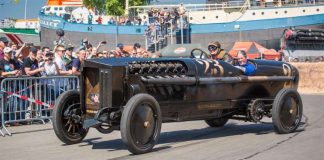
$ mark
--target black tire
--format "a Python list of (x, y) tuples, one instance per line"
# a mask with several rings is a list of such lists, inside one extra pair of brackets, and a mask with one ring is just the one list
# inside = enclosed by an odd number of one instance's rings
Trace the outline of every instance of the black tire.
[(294, 89), (287, 89), (283, 88), (285, 89), (280, 90), (276, 96), (273, 103), (272, 110), (272, 119), (276, 132), (280, 134), (285, 134), (290, 133), (296, 130), (301, 122), (303, 110), (303, 106), (301, 98), (298, 92)]
[(227, 123), (229, 119), (227, 118), (217, 118), (213, 119), (209, 119), (204, 121), (211, 127), (222, 127)]
[(71, 117), (72, 113), (75, 116), (82, 116), (82, 112), (80, 104), (80, 95), (79, 91), (73, 90), (71, 91), (67, 91), (60, 95), (57, 100), (53, 111), (53, 128), (56, 135), (62, 142), (69, 145), (78, 143), (82, 141), (87, 134), (88, 133), (88, 129), (84, 129), (82, 120), (73, 118)]
[(105, 134), (108, 134), (114, 131), (114, 128), (108, 124), (102, 124), (94, 127), (98, 130), (96, 131), (100, 131), (98, 132)]
[(125, 144), (130, 152), (134, 154), (141, 154), (146, 153), (151, 151), (154, 146), (158, 141), (160, 136), (162, 117), (160, 107), (158, 103), (155, 98), (147, 94), (137, 94), (130, 99), (127, 103), (123, 111), (121, 119), (121, 123), (120, 127), (122, 140)]

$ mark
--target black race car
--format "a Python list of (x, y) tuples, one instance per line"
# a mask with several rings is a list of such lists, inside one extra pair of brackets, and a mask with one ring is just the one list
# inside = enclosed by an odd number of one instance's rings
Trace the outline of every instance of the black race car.
[(198, 120), (204, 120), (210, 127), (221, 127), (230, 119), (236, 119), (255, 122), (259, 122), (264, 116), (272, 117), (275, 130), (279, 133), (289, 133), (295, 131), (299, 125), (302, 118), (302, 100), (297, 90), (299, 73), (296, 68), (287, 63), (273, 61), (249, 60), (257, 68), (254, 76), (246, 76), (237, 68), (227, 62), (198, 58), (170, 58), (148, 59), (126, 58), (110, 58), (108, 59), (93, 59), (85, 61), (80, 79), (80, 91), (68, 91), (60, 95), (56, 103), (53, 114), (53, 124), (55, 133), (60, 140), (67, 144), (80, 143), (87, 134), (89, 128), (93, 127), (102, 133), (109, 133), (115, 130), (120, 130), (123, 141), (131, 153), (138, 154), (150, 152), (159, 139), (162, 122), (168, 122)]

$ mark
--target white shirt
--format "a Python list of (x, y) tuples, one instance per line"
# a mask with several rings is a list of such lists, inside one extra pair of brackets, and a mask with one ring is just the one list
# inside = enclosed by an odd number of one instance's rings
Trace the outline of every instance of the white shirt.
[(63, 71), (66, 71), (66, 68), (63, 61), (61, 57), (57, 55), (55, 55), (55, 59), (54, 60), (58, 66), (59, 69)]

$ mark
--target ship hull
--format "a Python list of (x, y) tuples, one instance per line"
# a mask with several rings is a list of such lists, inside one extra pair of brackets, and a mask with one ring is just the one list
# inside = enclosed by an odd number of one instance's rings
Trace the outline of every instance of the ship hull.
[[(280, 46), (280, 39), (284, 30), (286, 27), (280, 28), (261, 30), (246, 31), (234, 32), (228, 32), (220, 33), (222, 32), (210, 33), (198, 33), (190, 35), (189, 42), (203, 44), (201, 45), (207, 44), (213, 41), (220, 41), (224, 49), (230, 50), (235, 42), (240, 41), (251, 41), (256, 42), (270, 49), (272, 48), (278, 50)], [(83, 32), (65, 31), (65, 41), (76, 46), (79, 46), (82, 39), (87, 38), (93, 45), (97, 45), (101, 41), (107, 41), (107, 45), (103, 46), (103, 49), (114, 49), (117, 43), (122, 43), (131, 45), (137, 42), (145, 46), (146, 42), (145, 40), (145, 36), (141, 35), (128, 34), (107, 34), (99, 33)], [(48, 46), (52, 47), (54, 45), (54, 41), (58, 40), (58, 36), (56, 34), (56, 30), (47, 28), (41, 28), (41, 42), (42, 46)], [(324, 29), (324, 24), (318, 24), (316, 25), (298, 26), (298, 28), (319, 29)], [(173, 36), (173, 43), (177, 43), (177, 38)], [(171, 40), (168, 38), (168, 44), (171, 44)], [(182, 43), (178, 39), (178, 43)], [(186, 42), (186, 40), (183, 41)]]

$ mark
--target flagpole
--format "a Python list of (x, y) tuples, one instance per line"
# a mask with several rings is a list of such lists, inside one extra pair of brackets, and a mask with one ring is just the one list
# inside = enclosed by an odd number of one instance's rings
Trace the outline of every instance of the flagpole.
[(28, 0), (25, 0), (25, 11), (24, 18), (26, 21), (27, 17), (27, 6)]

